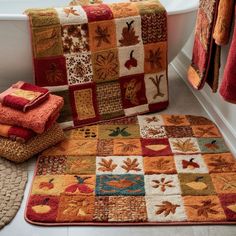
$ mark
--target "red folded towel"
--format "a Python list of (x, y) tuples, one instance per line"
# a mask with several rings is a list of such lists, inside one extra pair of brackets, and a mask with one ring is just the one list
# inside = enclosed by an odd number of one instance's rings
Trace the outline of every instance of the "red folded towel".
[(24, 128), (16, 126), (1, 124), (0, 125), (0, 136), (8, 138), (14, 141), (17, 141), (23, 143), (27, 142), (30, 139), (36, 135), (37, 134), (33, 131), (29, 129)]
[(11, 125), (15, 125), (29, 129), (30, 129), (37, 133), (42, 133), (45, 131), (54, 124), (59, 115), (59, 111), (60, 111), (64, 103), (63, 98), (59, 96), (49, 94), (49, 95), (48, 99), (38, 106), (33, 109), (26, 112), (22, 112), (0, 104), (0, 119), (1, 123)]
[[(233, 36), (229, 52), (226, 65), (225, 67), (224, 74), (222, 82), (220, 89), (220, 93), (223, 98), (227, 101), (232, 103), (236, 103), (236, 20), (235, 22)], [(236, 6), (235, 8), (235, 16), (236, 14)]]
[(13, 85), (8, 89), (2, 93), (0, 95), (0, 101), (2, 105), (6, 106), (25, 112), (37, 106), (43, 102), (48, 98), (49, 94), (49, 93), (48, 89), (39, 87), (22, 81), (19, 81), (19, 82)]

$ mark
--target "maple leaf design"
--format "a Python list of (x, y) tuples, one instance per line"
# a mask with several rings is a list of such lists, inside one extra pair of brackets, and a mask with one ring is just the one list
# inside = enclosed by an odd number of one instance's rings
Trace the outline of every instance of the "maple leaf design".
[(132, 160), (129, 158), (127, 158), (127, 159), (122, 162), (126, 165), (122, 165), (121, 167), (126, 170), (127, 173), (132, 170), (135, 171), (139, 171), (142, 169), (138, 168), (139, 164), (137, 158), (136, 158)]
[(134, 144), (130, 143), (117, 142), (119, 148), (121, 148), (121, 151), (125, 153), (129, 152), (133, 152), (137, 147), (138, 149), (138, 146)]
[(173, 146), (176, 151), (185, 152), (196, 152), (198, 150), (195, 145), (190, 138), (185, 140), (179, 139), (177, 140), (172, 142)]
[(147, 123), (156, 122), (160, 121), (160, 119), (155, 116), (151, 117), (146, 117), (145, 120)]
[(213, 131), (212, 130), (216, 127), (206, 127), (208, 128), (199, 127), (198, 129), (197, 127), (196, 133), (197, 135), (202, 137), (210, 135), (208, 136), (216, 136), (217, 134)]
[(235, 165), (235, 163), (233, 162), (228, 161), (224, 159), (221, 155), (217, 156), (213, 156), (215, 157), (211, 159), (209, 164), (207, 165), (210, 166), (213, 168), (212, 171), (223, 172), (229, 171), (233, 171), (233, 169)]
[(63, 10), (66, 15), (66, 17), (69, 17), (70, 13), (71, 14), (75, 16), (79, 16), (81, 15), (76, 12), (78, 11), (72, 8), (74, 7), (69, 7), (71, 8), (64, 8)]
[(109, 171), (113, 172), (112, 171), (117, 167), (117, 164), (114, 164), (112, 159), (106, 160), (108, 159), (102, 158), (101, 162), (97, 163), (102, 167), (100, 167), (97, 169), (104, 172)]
[(163, 213), (164, 213), (164, 215), (165, 217), (169, 215), (170, 213), (175, 214), (177, 206), (178, 207), (180, 207), (180, 205), (171, 203), (172, 202), (166, 201), (162, 201), (162, 205), (154, 205), (160, 208), (156, 211), (157, 216), (158, 215), (159, 215)]
[(165, 178), (161, 178), (161, 180), (153, 180), (151, 181), (155, 184), (151, 186), (154, 188), (161, 188), (159, 189), (163, 192), (165, 192), (167, 188), (171, 188), (174, 187), (173, 182), (172, 180), (168, 180), (168, 182)]
[(201, 201), (201, 205), (187, 205), (190, 207), (197, 210), (197, 215), (199, 216), (203, 216), (207, 218), (208, 218), (209, 213), (210, 214), (214, 214), (214, 215), (219, 213), (219, 212), (213, 209), (212, 208), (216, 206), (217, 206), (217, 204), (212, 202), (212, 200), (203, 200), (205, 201)]
[(146, 61), (146, 62), (150, 63), (151, 69), (160, 68), (162, 69), (162, 63), (161, 65), (162, 57), (162, 53), (160, 48), (156, 49), (158, 50), (154, 50), (150, 49), (149, 52), (149, 57), (145, 59)]
[(172, 124), (177, 125), (179, 125), (183, 123), (184, 122), (184, 118), (177, 115), (171, 115), (171, 117), (166, 119), (168, 120), (167, 121)]
[(102, 43), (105, 43), (110, 44), (110, 39), (109, 41), (110, 35), (108, 31), (108, 27), (106, 27), (102, 28), (102, 27), (98, 25), (95, 31), (96, 35), (95, 37), (94, 35), (94, 39), (98, 42), (97, 43), (96, 47), (100, 47)]

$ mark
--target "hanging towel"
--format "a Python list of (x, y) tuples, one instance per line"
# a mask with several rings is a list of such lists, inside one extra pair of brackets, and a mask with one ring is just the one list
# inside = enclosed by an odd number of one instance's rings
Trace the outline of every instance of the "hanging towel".
[[(220, 93), (223, 98), (227, 101), (232, 103), (236, 103), (236, 23), (234, 27), (233, 37), (230, 48), (226, 64), (224, 72), (223, 78), (220, 89)], [(235, 8), (235, 16), (236, 14), (236, 6)]]
[(0, 124), (0, 136), (8, 138), (14, 141), (17, 141), (23, 143), (27, 142), (30, 139), (36, 135), (37, 134), (33, 131), (32, 130), (17, 126), (8, 125), (2, 124)]
[[(220, 64), (219, 62), (220, 50), (216, 45), (212, 36), (214, 27), (216, 21), (218, 8), (219, 0), (200, 0), (200, 4), (197, 17), (197, 22), (194, 41), (192, 61), (191, 65), (188, 71), (188, 79), (190, 83), (194, 88), (199, 90), (202, 89), (206, 81), (209, 84), (214, 92), (217, 90), (217, 84), (219, 72), (218, 73)], [(212, 63), (212, 62), (216, 61), (216, 64)]]
[(2, 105), (6, 106), (25, 112), (37, 106), (43, 102), (48, 98), (49, 94), (49, 93), (48, 89), (39, 87), (22, 81), (19, 81), (19, 82), (13, 85), (8, 89), (2, 93), (0, 95), (0, 101)]
[(0, 106), (0, 119), (1, 123), (11, 125), (15, 125), (26, 128), (30, 129), (37, 133), (42, 133), (49, 128), (54, 124), (59, 115), (59, 111), (60, 111), (64, 103), (62, 97), (50, 94), (48, 100), (41, 104), (37, 107), (33, 109), (26, 112), (22, 112), (2, 105), (1, 103)]
[(220, 0), (219, 6), (218, 9), (218, 14), (213, 36), (215, 40), (216, 44), (221, 45), (226, 45), (229, 41), (231, 29), (231, 27), (233, 15), (235, 0)]

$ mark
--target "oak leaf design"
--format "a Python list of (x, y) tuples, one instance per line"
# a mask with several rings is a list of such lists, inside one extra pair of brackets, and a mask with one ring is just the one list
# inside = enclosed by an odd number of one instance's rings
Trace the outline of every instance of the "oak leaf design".
[(170, 118), (165, 119), (170, 123), (175, 125), (179, 125), (183, 123), (184, 122), (184, 118), (177, 115), (171, 115)]
[(164, 215), (165, 217), (169, 215), (170, 213), (175, 214), (177, 206), (178, 207), (180, 207), (180, 205), (171, 203), (172, 202), (166, 201), (162, 201), (162, 205), (154, 205), (160, 208), (156, 211), (156, 215), (160, 215), (160, 214), (164, 213)]
[(139, 164), (138, 160), (136, 159), (138, 158), (136, 158), (132, 160), (129, 158), (127, 158), (127, 159), (122, 162), (126, 165), (122, 165), (121, 167), (126, 170), (127, 173), (132, 170), (135, 171), (139, 171), (142, 169), (138, 168)]
[(101, 167), (98, 168), (99, 171), (104, 171), (102, 172), (110, 171), (112, 172), (117, 166), (117, 164), (114, 164), (112, 159), (106, 160), (104, 157), (103, 159), (102, 157), (101, 162), (98, 163)]

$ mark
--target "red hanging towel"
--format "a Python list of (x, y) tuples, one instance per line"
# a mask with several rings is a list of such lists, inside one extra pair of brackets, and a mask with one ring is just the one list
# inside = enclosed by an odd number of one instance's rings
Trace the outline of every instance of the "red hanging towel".
[[(227, 61), (225, 68), (223, 79), (220, 89), (220, 93), (223, 98), (227, 101), (232, 103), (236, 103), (236, 25), (235, 23), (233, 37), (230, 48), (228, 56)], [(235, 16), (236, 14), (236, 6), (235, 8)]]

